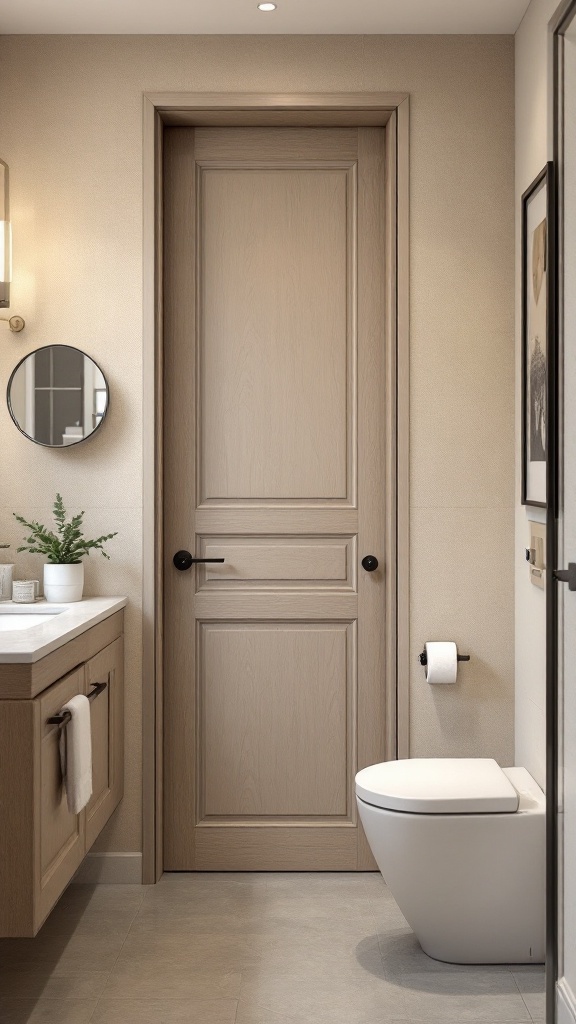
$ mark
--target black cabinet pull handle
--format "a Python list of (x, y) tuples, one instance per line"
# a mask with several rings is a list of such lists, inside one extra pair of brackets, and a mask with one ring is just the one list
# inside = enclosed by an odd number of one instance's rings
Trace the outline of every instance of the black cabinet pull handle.
[[(55, 715), (48, 718), (46, 723), (61, 726), (68, 723), (71, 719), (71, 713), (68, 711), (62, 711)], [(107, 682), (97, 682), (92, 684), (92, 688), (87, 696), (89, 701), (92, 701), (107, 688), (108, 684)]]
[(193, 564), (202, 563), (224, 563), (225, 559), (223, 558), (195, 558), (188, 550), (179, 550), (173, 557), (173, 565), (180, 571), (187, 571)]
[(88, 695), (88, 700), (92, 701), (101, 693), (107, 688), (108, 682), (97, 682), (92, 684), (92, 688)]

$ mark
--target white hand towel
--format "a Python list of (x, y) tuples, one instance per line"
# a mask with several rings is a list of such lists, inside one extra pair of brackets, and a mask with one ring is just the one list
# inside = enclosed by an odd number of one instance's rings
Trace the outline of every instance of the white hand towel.
[(85, 695), (76, 695), (63, 706), (62, 710), (71, 712), (71, 720), (61, 728), (60, 743), (60, 750), (63, 780), (65, 786), (69, 811), (73, 814), (78, 814), (87, 804), (92, 794), (92, 765), (90, 703)]

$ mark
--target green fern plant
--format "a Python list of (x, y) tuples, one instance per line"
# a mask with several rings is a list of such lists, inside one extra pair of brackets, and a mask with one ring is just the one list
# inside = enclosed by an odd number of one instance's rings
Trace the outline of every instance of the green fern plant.
[(16, 551), (43, 555), (51, 564), (77, 564), (93, 550), (99, 550), (105, 558), (110, 558), (103, 546), (105, 542), (116, 536), (117, 532), (101, 536), (93, 540), (89, 540), (84, 537), (82, 531), (84, 512), (79, 513), (68, 520), (61, 495), (57, 494), (53, 509), (53, 514), (57, 532), (53, 532), (35, 520), (29, 521), (17, 514), (13, 513), (16, 520), (31, 532), (22, 546), (18, 547)]

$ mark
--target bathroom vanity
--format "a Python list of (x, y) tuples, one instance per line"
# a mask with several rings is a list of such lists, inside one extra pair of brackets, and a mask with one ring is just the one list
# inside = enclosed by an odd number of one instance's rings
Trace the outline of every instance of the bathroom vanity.
[[(127, 601), (121, 598), (89, 598), (75, 604), (53, 606), (43, 603), (28, 606), (0, 604), (0, 937), (34, 937), (123, 796), (123, 609)], [(93, 791), (90, 802), (77, 816), (69, 813), (61, 775), (59, 745), (62, 706), (76, 694), (86, 694), (91, 700)]]

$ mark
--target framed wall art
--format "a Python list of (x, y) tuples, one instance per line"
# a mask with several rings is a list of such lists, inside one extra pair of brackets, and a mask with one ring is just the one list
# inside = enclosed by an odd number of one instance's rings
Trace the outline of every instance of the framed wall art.
[(553, 165), (549, 162), (522, 196), (522, 319), (521, 323), (522, 367), (522, 504), (547, 507), (546, 468), (549, 447), (547, 435), (547, 405), (552, 302), (555, 270), (552, 241), (553, 209)]

